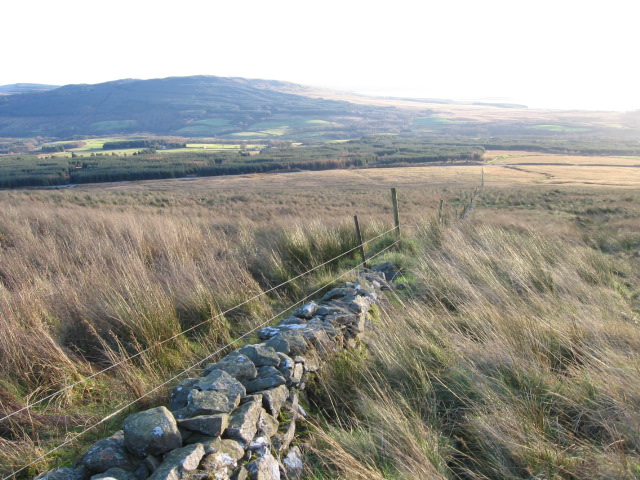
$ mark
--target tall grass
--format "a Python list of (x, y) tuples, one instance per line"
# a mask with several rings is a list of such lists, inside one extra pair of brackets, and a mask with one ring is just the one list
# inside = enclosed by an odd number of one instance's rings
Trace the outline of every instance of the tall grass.
[[(0, 464), (6, 465), (7, 472), (78, 426), (77, 418), (88, 420), (103, 416), (122, 401), (136, 398), (187, 366), (204, 357), (252, 327), (269, 319), (284, 303), (314, 287), (318, 280), (334, 272), (338, 264), (330, 264), (310, 278), (300, 278), (289, 291), (284, 289), (250, 300), (261, 292), (355, 246), (355, 238), (347, 223), (302, 222), (296, 225), (212, 221), (202, 215), (184, 216), (181, 211), (141, 210), (135, 206), (110, 208), (33, 202), (25, 197), (0, 212), (0, 377), (0, 417), (107, 367), (118, 365), (104, 374), (57, 395), (31, 410), (3, 422), (0, 434), (14, 443), (0, 452)], [(163, 400), (164, 390), (144, 401), (143, 407)], [(53, 415), (62, 419), (49, 428)], [(367, 230), (383, 228), (374, 223)], [(221, 315), (241, 303), (245, 305)], [(342, 259), (348, 262), (355, 254)]]
[[(368, 361), (335, 361), (331, 374), (323, 378), (321, 403), (331, 423), (319, 436), (319, 445), (327, 445), (327, 435), (356, 461), (386, 478), (564, 478), (638, 478), (640, 471), (640, 334), (637, 316), (625, 292), (620, 290), (621, 279), (630, 274), (631, 264), (593, 250), (587, 245), (520, 230), (470, 224), (443, 229), (425, 229), (422, 252), (414, 259), (412, 294), (388, 305), (370, 342)], [(317, 449), (337, 477), (350, 478), (341, 456), (332, 461), (332, 447)]]

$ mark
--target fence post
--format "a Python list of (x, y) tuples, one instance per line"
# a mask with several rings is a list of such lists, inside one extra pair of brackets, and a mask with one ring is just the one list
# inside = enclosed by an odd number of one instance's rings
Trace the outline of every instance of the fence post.
[(393, 207), (394, 218), (394, 222), (396, 234), (396, 236), (400, 237), (400, 227), (397, 196), (396, 188), (392, 186), (391, 190), (391, 194)]
[(443, 223), (444, 204), (444, 200), (442, 199), (440, 199), (438, 211), (438, 223)]
[(363, 267), (368, 270), (368, 267), (364, 249), (362, 237), (357, 215), (355, 215), (354, 220), (357, 238), (360, 254), (362, 259)]

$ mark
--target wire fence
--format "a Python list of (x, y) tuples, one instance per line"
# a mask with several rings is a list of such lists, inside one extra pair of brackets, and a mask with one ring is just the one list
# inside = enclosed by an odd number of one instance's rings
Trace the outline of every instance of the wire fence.
[[(102, 369), (73, 383), (62, 388), (44, 397), (8, 414), (0, 418), (0, 422), (4, 421), (35, 406), (50, 400), (63, 393), (98, 376), (142, 355), (147, 352), (190, 332), (209, 322), (232, 312), (245, 305), (321, 268), (359, 249), (360, 244), (288, 280), (261, 292), (246, 300), (226, 310), (192, 326), (174, 335), (156, 343)], [(394, 231), (394, 227), (362, 243), (362, 245), (366, 245)]]
[[(367, 262), (361, 262), (339, 275), (333, 277), (319, 288), (275, 315), (271, 317), (187, 368), (133, 400), (119, 407), (114, 411), (97, 422), (91, 425), (35, 459), (28, 464), (6, 476), (1, 480), (9, 480), (64, 447), (71, 444), (84, 435), (123, 412), (145, 398), (151, 395), (230, 347), (236, 344), (253, 333), (312, 297), (337, 280), (343, 278), (364, 265)], [(229, 309), (162, 341), (157, 343), (87, 377), (3, 417), (0, 420), (3, 421), (17, 414), (54, 397), (80, 384), (108, 371), (121, 364), (139, 356), (149, 350), (178, 337), (212, 320), (228, 313), (252, 301), (277, 289), (359, 249), (359, 245), (327, 261), (310, 269), (303, 273), (276, 286), (264, 291), (245, 301)], [(377, 257), (399, 243), (401, 239), (399, 238), (367, 259), (370, 260)], [(397, 226), (361, 243), (365, 245), (395, 230)]]

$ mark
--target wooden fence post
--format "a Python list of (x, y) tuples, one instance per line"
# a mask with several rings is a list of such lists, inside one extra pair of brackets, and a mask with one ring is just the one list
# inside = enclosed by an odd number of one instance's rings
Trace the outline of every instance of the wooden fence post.
[(362, 259), (363, 267), (368, 270), (368, 267), (364, 249), (362, 237), (357, 215), (355, 215), (354, 220), (357, 238), (358, 243), (361, 257)]
[(444, 201), (445, 200), (441, 199), (440, 200), (438, 211), (438, 223), (443, 223), (444, 205)]
[(400, 227), (397, 196), (396, 188), (392, 186), (391, 190), (391, 194), (393, 207), (394, 218), (394, 222), (396, 234), (396, 236), (400, 236)]

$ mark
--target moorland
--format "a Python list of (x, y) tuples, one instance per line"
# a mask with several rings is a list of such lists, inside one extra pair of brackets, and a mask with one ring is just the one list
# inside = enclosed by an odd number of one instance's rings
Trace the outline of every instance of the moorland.
[[(428, 103), (433, 112), (423, 115), (424, 103), (409, 99), (360, 100), (371, 108), (392, 106), (412, 118), (413, 131), (367, 131), (358, 136), (312, 142), (288, 132), (269, 138), (247, 136), (242, 143), (232, 138), (120, 133), (82, 138), (33, 137), (6, 142), (30, 152), (2, 157), (4, 177), (29, 162), (66, 162), (71, 165), (117, 159), (125, 164), (173, 154), (160, 143), (97, 156), (107, 142), (162, 140), (207, 156), (193, 162), (205, 165), (280, 163), (273, 169), (226, 172), (241, 175), (199, 176), (195, 170), (153, 179), (97, 184), (79, 181), (69, 188), (6, 188), (0, 191), (0, 408), (3, 416), (36, 401), (47, 400), (0, 422), (0, 461), (3, 476), (28, 465), (18, 476), (22, 479), (71, 462), (94, 441), (118, 428), (119, 416), (73, 440), (75, 435), (312, 292), (331, 288), (342, 274), (356, 275), (360, 261), (355, 252), (331, 259), (357, 246), (352, 217), (358, 214), (365, 238), (369, 257), (394, 243), (390, 187), (398, 188), (401, 227), (400, 243), (376, 257), (374, 262), (393, 261), (401, 270), (403, 288), (390, 292), (376, 315), (375, 332), (363, 345), (337, 358), (309, 387), (305, 405), (314, 418), (298, 441), (308, 457), (307, 478), (412, 479), (437, 478), (521, 479), (636, 478), (640, 475), (640, 324), (640, 211), (637, 114), (527, 111), (521, 107)], [(131, 407), (146, 408), (166, 402), (168, 385)], [(59, 142), (74, 144), (58, 152), (34, 151)], [(306, 167), (338, 158), (329, 169)], [(65, 448), (39, 458), (65, 440)], [(290, 280), (288, 284), (256, 298), (262, 292)], [(324, 262), (329, 263), (307, 275), (297, 276)]]

